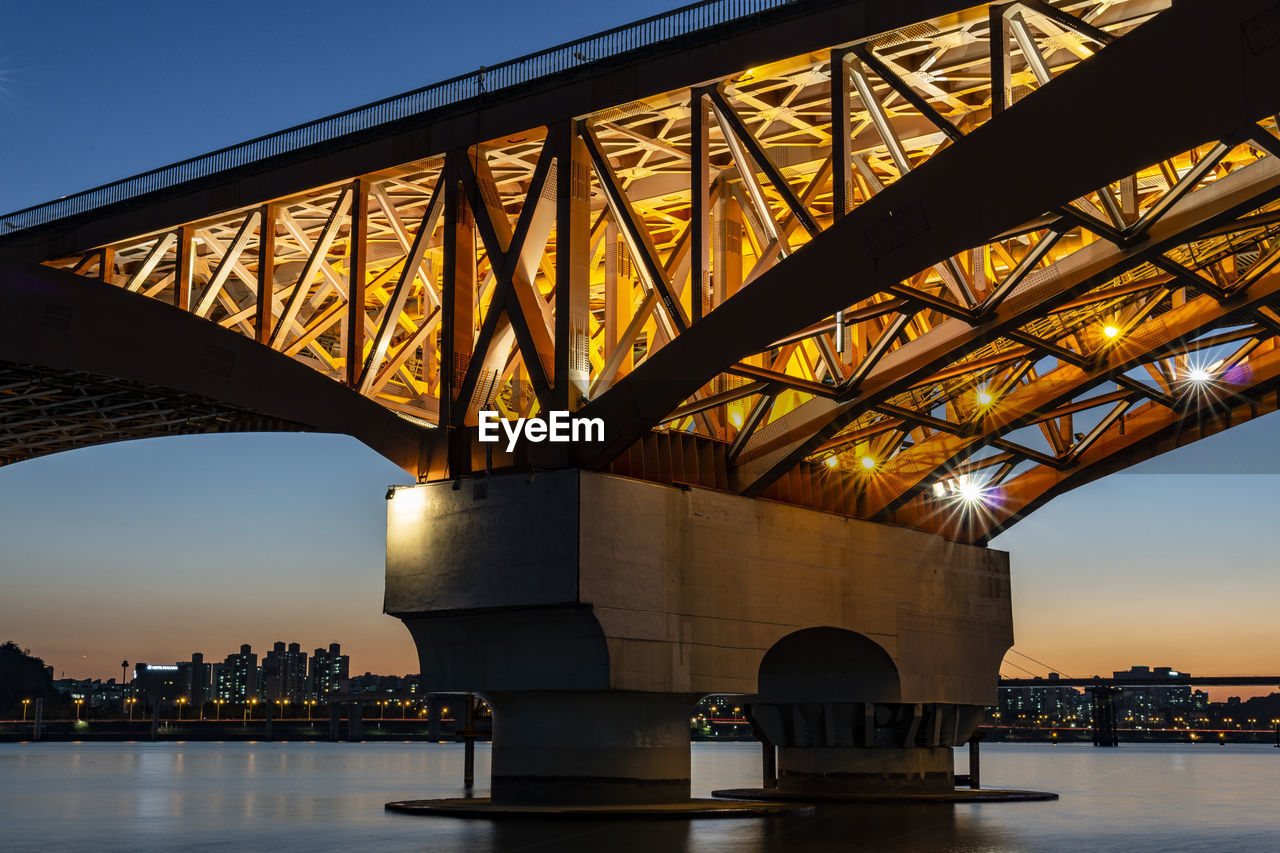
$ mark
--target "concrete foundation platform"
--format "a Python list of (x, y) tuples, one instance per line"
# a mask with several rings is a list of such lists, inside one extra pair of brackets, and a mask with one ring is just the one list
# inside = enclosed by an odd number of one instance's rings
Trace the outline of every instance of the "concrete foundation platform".
[(449, 799), (396, 801), (385, 804), (386, 811), (425, 816), (495, 819), (531, 819), (554, 820), (579, 819), (675, 819), (748, 818), (787, 815), (808, 816), (816, 810), (811, 804), (796, 802), (790, 803), (770, 802), (765, 799), (744, 802), (725, 799), (701, 799), (659, 804), (611, 805), (516, 805), (493, 803), (489, 798)]
[(950, 791), (925, 793), (893, 792), (819, 792), (785, 791), (774, 788), (743, 789), (724, 789), (712, 791), (713, 796), (736, 800), (758, 800), (788, 803), (950, 803), (1015, 802), (1057, 800), (1060, 796), (1056, 793), (1011, 789), (973, 789), (961, 788)]

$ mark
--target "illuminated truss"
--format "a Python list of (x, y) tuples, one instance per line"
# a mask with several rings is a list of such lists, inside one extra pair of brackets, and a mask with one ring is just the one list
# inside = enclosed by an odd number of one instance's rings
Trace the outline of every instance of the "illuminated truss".
[[(51, 261), (53, 265), (164, 301), (270, 346), (403, 415), (463, 436), (484, 408), (515, 417), (593, 404), (634, 375), (664, 376), (654, 356), (714, 314), (829, 228), (949, 149), (963, 150), (974, 131), (1163, 12), (1161, 0), (1090, 0), (1057, 4), (1026, 0), (972, 9), (739, 72), (705, 87), (655, 94), (569, 124), (540, 128)], [(779, 329), (770, 346), (733, 357), (658, 418), (640, 417), (627, 444), (588, 463), (642, 479), (698, 484), (981, 540), (1054, 495), (1118, 467), (1277, 408), (1280, 319), (1280, 172), (1275, 121), (1269, 118), (1231, 139), (1206, 139), (1048, 210), (982, 244), (921, 264), (912, 275), (863, 295), (804, 328)], [(930, 228), (907, 209), (889, 227), (866, 232), (874, 254)], [(1035, 174), (992, 174), (991, 181), (1036, 181)]]

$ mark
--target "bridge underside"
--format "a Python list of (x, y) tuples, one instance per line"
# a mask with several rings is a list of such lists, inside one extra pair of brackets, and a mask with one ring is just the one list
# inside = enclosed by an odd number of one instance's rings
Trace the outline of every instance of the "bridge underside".
[[(576, 465), (658, 482), (685, 482), (983, 542), (1056, 494), (1137, 459), (1273, 409), (1280, 327), (1280, 178), (1275, 75), (1280, 72), (1266, 0), (1215, 6), (1154, 0), (920, 4), (924, 20), (908, 23), (886, 3), (812, 1), (770, 11), (500, 89), (385, 125), (236, 168), (73, 219), (26, 230), (0, 244), (10, 256), (47, 262), (101, 288), (143, 296), (300, 366), (400, 421), (405, 442), (391, 457), (420, 479), (468, 476), (473, 470)], [(606, 443), (567, 450), (528, 445), (496, 455), (475, 440), (479, 410), (526, 418), (560, 408), (605, 419)]]
[(41, 456), (101, 444), (162, 436), (243, 432), (304, 431), (302, 425), (241, 410), (215, 400), (107, 376), (0, 361), (0, 464), (10, 464)]
[(59, 270), (0, 263), (0, 465), (61, 451), (122, 440), (211, 432), (294, 431), (345, 433), (410, 470), (430, 464), (424, 429), (393, 414), (307, 368), (234, 333), (116, 288), (105, 288)]

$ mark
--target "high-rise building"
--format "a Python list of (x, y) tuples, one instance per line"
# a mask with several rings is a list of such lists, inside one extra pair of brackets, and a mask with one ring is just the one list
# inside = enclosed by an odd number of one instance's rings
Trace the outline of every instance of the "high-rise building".
[(204, 663), (202, 653), (192, 653), (191, 660), (178, 663), (178, 686), (183, 695), (187, 697), (189, 703), (197, 707), (213, 698), (211, 687), (211, 665)]
[(1055, 685), (1060, 677), (1058, 673), (1050, 673), (1047, 679), (1033, 686), (1000, 688), (998, 702), (999, 719), (1007, 725), (1064, 725), (1083, 720), (1086, 715), (1084, 693), (1074, 688)]
[(229, 655), (223, 663), (217, 688), (218, 698), (231, 702), (245, 702), (259, 698), (259, 669), (257, 655), (253, 653), (249, 644), (243, 644), (238, 654)]
[(329, 694), (345, 690), (349, 676), (349, 656), (341, 654), (340, 643), (331, 643), (327, 650), (318, 647), (312, 656), (308, 681), (308, 692), (310, 697), (322, 701), (326, 700)]
[(272, 650), (265, 655), (263, 662), (263, 699), (268, 702), (300, 702), (307, 698), (307, 654), (301, 652), (298, 642), (290, 644), (287, 648), (283, 642), (276, 642)]
[(179, 668), (176, 664), (166, 665), (139, 663), (135, 665), (132, 685), (134, 693), (151, 705), (163, 707), (173, 705), (181, 695), (185, 695), (179, 680)]

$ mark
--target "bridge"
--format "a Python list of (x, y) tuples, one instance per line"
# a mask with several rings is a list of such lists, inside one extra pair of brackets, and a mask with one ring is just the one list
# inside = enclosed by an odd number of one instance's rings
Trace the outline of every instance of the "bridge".
[(1000, 679), (999, 688), (1037, 688), (1060, 687), (1085, 688), (1102, 687), (1121, 688), (1125, 687), (1174, 686), (1220, 686), (1280, 687), (1280, 675), (1218, 676), (1192, 676), (1182, 674), (1168, 677), (1104, 677), (1082, 678), (1061, 677), (1052, 679), (1028, 678)]
[[(419, 485), (389, 491), (386, 611), (404, 620), (417, 644), (428, 690), (480, 693), (494, 710), (494, 801), (668, 802), (689, 797), (688, 707), (705, 692), (748, 693), (759, 735), (776, 750), (780, 786), (804, 792), (952, 789), (951, 747), (965, 740), (995, 696), (999, 660), (1012, 643), (1007, 555), (984, 547), (991, 537), (1065, 491), (1279, 408), (1280, 170), (1280, 13), (1272, 0), (1211, 4), (1202, 0), (1026, 0), (974, 5), (943, 0), (710, 0), (0, 218), (0, 463), (93, 444), (161, 435), (272, 429), (348, 433), (403, 467)], [(604, 423), (601, 442), (481, 442), (480, 412), (527, 420), (559, 411)]]
[[(1107, 677), (1095, 676), (1091, 678), (1054, 676), (1048, 679), (1036, 678), (1000, 678), (999, 688), (1085, 688), (1091, 697), (1092, 710), (1090, 727), (1094, 745), (1105, 747), (1119, 746), (1118, 731), (1120, 715), (1115, 701), (1123, 688), (1195, 686), (1217, 686), (1280, 687), (1280, 676), (1272, 675), (1225, 676), (1192, 676), (1185, 673), (1151, 674), (1147, 675), (1127, 674), (1120, 677)], [(1280, 726), (1277, 730), (1277, 746), (1280, 746)]]

